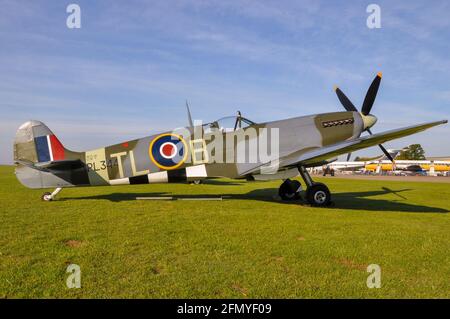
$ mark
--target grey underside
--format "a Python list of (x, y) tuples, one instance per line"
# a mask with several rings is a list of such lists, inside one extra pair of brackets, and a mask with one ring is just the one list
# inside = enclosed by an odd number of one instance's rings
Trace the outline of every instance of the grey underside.
[(18, 179), (23, 185), (29, 188), (39, 188), (62, 187), (70, 187), (75, 185), (68, 182), (62, 178), (66, 174), (66, 179), (69, 179), (70, 171), (65, 172), (61, 172), (58, 174), (62, 177), (59, 177), (53, 173), (41, 170), (34, 169), (30, 167), (22, 165), (18, 165), (15, 172)]

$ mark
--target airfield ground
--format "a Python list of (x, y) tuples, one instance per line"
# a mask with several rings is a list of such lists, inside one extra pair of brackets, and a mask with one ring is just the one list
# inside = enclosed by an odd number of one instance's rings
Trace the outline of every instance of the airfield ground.
[[(442, 183), (331, 178), (319, 179), (327, 183), (334, 195), (335, 206), (330, 208), (314, 208), (298, 203), (286, 203), (273, 199), (280, 182), (249, 182), (226, 180), (214, 180), (202, 185), (147, 185), (65, 189), (55, 202), (41, 202), (42, 190), (28, 190), (17, 182), (11, 166), (0, 166), (0, 298), (39, 297), (77, 298), (82, 297), (138, 297), (161, 298), (177, 297), (200, 298), (285, 298), (389, 298), (450, 298), (450, 186)], [(173, 196), (181, 198), (228, 195), (224, 201), (135, 201), (136, 196)], [(66, 268), (73, 262), (81, 267), (81, 289), (66, 288)], [(382, 288), (369, 289), (366, 285), (368, 264), (380, 264)]]

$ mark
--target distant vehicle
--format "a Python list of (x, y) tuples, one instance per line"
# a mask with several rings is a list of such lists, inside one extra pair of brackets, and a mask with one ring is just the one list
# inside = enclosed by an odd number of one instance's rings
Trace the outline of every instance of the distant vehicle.
[(323, 168), (323, 176), (327, 176), (325, 175), (330, 174), (331, 176), (335, 176), (335, 172), (334, 168), (333, 168), (329, 166), (325, 166), (325, 168)]

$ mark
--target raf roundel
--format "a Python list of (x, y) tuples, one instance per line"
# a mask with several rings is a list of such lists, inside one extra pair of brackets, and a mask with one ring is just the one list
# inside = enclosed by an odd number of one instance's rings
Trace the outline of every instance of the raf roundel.
[(178, 149), (176, 144), (172, 142), (166, 142), (162, 144), (159, 151), (162, 157), (163, 157), (166, 159), (171, 159), (176, 156), (177, 152)]
[(150, 158), (155, 165), (162, 169), (168, 170), (177, 168), (182, 165), (185, 161), (187, 156), (187, 145), (183, 138), (180, 135), (169, 133), (157, 136), (150, 144), (149, 150), (149, 154)]

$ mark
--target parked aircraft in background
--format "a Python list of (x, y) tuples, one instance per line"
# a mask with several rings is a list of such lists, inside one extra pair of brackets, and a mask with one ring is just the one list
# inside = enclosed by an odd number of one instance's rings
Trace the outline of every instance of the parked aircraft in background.
[(336, 171), (343, 172), (376, 173), (377, 174), (392, 173), (396, 174), (411, 173), (425, 173), (429, 175), (448, 175), (445, 173), (450, 172), (450, 160), (431, 159), (421, 160), (396, 160), (396, 159), (402, 150), (387, 150), (395, 162), (391, 162), (386, 155), (381, 155), (377, 158), (373, 158), (366, 161), (335, 161), (323, 166), (321, 171), (326, 172)]
[(450, 171), (450, 161), (442, 161), (420, 160), (399, 160), (394, 163), (387, 161), (381, 161), (378, 163), (373, 163), (367, 164), (364, 168), (365, 171), (377, 173), (392, 172), (396, 173), (407, 172), (416, 173), (421, 172), (426, 173), (429, 175), (442, 175)]
[[(379, 162), (388, 160), (392, 164), (389, 158), (384, 154), (367, 161), (334, 161), (322, 167), (322, 171), (332, 171), (330, 170), (339, 171), (360, 171), (365, 169), (367, 165), (374, 164)], [(402, 150), (392, 150), (388, 149), (387, 151), (392, 159), (395, 159)]]

